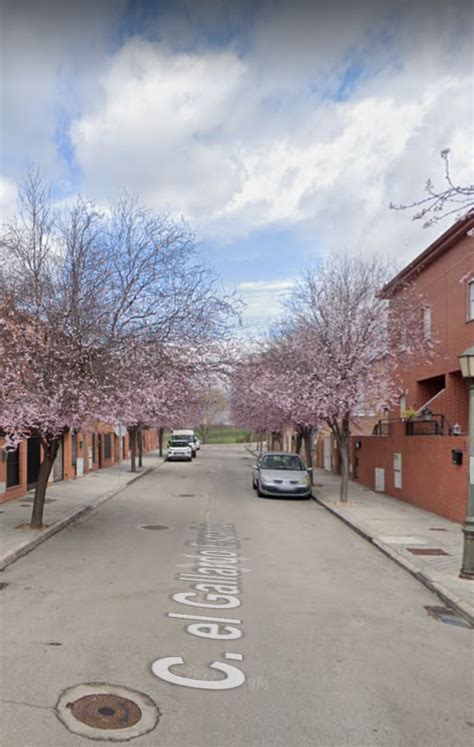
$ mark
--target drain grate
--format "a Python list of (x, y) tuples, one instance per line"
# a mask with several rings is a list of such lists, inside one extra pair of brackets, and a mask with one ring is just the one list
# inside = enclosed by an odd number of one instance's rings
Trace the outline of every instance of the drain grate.
[(142, 525), (138, 528), (146, 530), (170, 530), (171, 528), (170, 526), (164, 525)]
[(430, 528), (430, 531), (447, 532), (448, 530), (444, 528), (438, 528), (434, 527), (436, 528)]
[(195, 494), (178, 494), (177, 498), (178, 497), (196, 497)]
[(407, 548), (408, 552), (409, 552), (415, 555), (424, 556), (446, 556), (450, 554), (439, 548), (423, 548), (417, 547), (419, 548)]
[(87, 685), (79, 685), (66, 690), (60, 697), (56, 707), (56, 713), (59, 719), (70, 732), (93, 739), (111, 741), (126, 741), (145, 734), (154, 729), (160, 719), (160, 712), (151, 699), (145, 694), (118, 686), (99, 683), (92, 683)]
[(425, 609), (429, 615), (438, 621), (447, 624), (463, 627), (471, 628), (472, 626), (460, 615), (454, 610), (448, 607), (434, 606), (425, 606)]

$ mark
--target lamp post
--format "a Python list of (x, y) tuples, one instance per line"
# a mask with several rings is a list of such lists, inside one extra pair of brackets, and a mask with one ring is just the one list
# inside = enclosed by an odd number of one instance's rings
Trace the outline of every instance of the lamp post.
[(466, 520), (463, 529), (464, 539), (464, 543), (462, 567), (460, 573), (460, 577), (466, 579), (474, 580), (474, 346), (470, 346), (459, 358), (461, 372), (463, 377), (467, 382), (469, 389), (469, 454), (468, 477), (468, 499)]

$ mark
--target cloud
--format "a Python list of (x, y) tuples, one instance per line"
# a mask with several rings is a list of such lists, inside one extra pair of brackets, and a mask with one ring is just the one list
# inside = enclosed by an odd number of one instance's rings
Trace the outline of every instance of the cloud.
[(0, 10), (0, 36), (2, 83), (0, 89), (0, 107), (2, 112), (1, 143), (2, 171), (16, 178), (33, 162), (40, 166), (50, 179), (71, 181), (65, 149), (70, 118), (79, 114), (82, 104), (93, 107), (97, 90), (95, 81), (108, 52), (107, 33), (125, 6), (125, 0), (84, 0), (80, 3), (69, 0), (2, 0)]
[(16, 182), (10, 179), (0, 177), (0, 224), (3, 222), (7, 222), (15, 215), (17, 204), (17, 187)]
[[(293, 232), (293, 246), (306, 247), (298, 257), (279, 247), (280, 277), (286, 277), (301, 260), (314, 262), (320, 254), (344, 247), (355, 252), (377, 251), (408, 261), (442, 231), (442, 224), (425, 232), (409, 213), (389, 211), (389, 202), (408, 202), (423, 196), (423, 185), (429, 176), (442, 187), (443, 171), (439, 150), (451, 147), (454, 175), (461, 183), (472, 182), (470, 153), (472, 126), (472, 12), (468, 2), (362, 2), (284, 2), (277, 0), (231, 4), (216, 0), (201, 3), (179, 0), (160, 7), (132, 2), (118, 24), (125, 3), (110, 1), (92, 4), (26, 3), (8, 4), (5, 61), (9, 82), (3, 93), (6, 118), (1, 145), (9, 156), (6, 173), (11, 178), (19, 161), (36, 160), (67, 190), (75, 187), (103, 202), (124, 187), (140, 195), (148, 205), (171, 210), (188, 218), (202, 241), (237, 253), (239, 241), (270, 233)], [(249, 303), (248, 317), (265, 318), (279, 292), (267, 279), (267, 286), (240, 286)]]
[(242, 318), (246, 330), (252, 329), (255, 332), (261, 328), (266, 330), (270, 321), (281, 314), (282, 308), (282, 302), (294, 285), (294, 280), (289, 278), (276, 281), (259, 281), (245, 282), (238, 284), (238, 289), (242, 298), (246, 305)]

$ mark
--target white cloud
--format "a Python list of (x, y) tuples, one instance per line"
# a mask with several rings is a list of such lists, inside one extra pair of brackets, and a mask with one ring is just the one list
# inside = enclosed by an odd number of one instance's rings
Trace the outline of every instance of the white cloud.
[(242, 320), (247, 330), (251, 329), (256, 333), (260, 328), (264, 329), (268, 327), (268, 323), (280, 315), (282, 310), (282, 302), (294, 285), (294, 279), (285, 279), (281, 280), (243, 282), (238, 285), (238, 289), (243, 300), (246, 306), (242, 315)]
[(16, 211), (17, 203), (17, 183), (10, 179), (0, 177), (0, 223), (7, 222), (13, 217)]
[[(389, 201), (409, 201), (420, 196), (427, 176), (442, 178), (441, 148), (451, 145), (461, 180), (470, 178), (466, 155), (472, 121), (468, 36), (461, 35), (458, 28), (462, 4), (455, 11), (434, 5), (421, 16), (420, 7), (404, 8), (400, 24), (384, 25), (384, 5), (361, 5), (363, 12), (347, 15), (349, 5), (333, 14), (303, 6), (299, 15), (285, 6), (274, 6), (260, 17), (252, 32), (252, 45), (243, 57), (230, 45), (226, 50), (176, 52), (167, 44), (133, 38), (115, 53), (101, 79), (102, 98), (75, 121), (71, 132), (78, 159), (84, 171), (88, 191), (107, 197), (123, 184), (152, 204), (168, 206), (190, 218), (201, 236), (227, 240), (248, 235), (253, 229), (287, 223), (307, 236), (315, 234), (329, 246), (390, 250), (405, 258), (424, 247), (430, 235), (411, 224), (409, 214), (389, 212)], [(311, 94), (311, 80), (334, 88), (335, 77), (347, 64), (347, 55), (359, 53), (366, 77), (353, 97), (343, 102)], [(376, 25), (393, 34), (387, 49), (377, 42)], [(456, 59), (449, 55), (456, 44)]]
[[(407, 202), (422, 196), (427, 176), (442, 184), (443, 173), (438, 151), (447, 146), (452, 148), (454, 172), (461, 182), (472, 182), (469, 157), (472, 130), (471, 11), (468, 2), (339, 2), (329, 6), (324, 3), (263, 1), (261, 9), (248, 16), (217, 1), (200, 4), (182, 0), (147, 26), (148, 39), (136, 35), (109, 52), (104, 42), (105, 30), (122, 4), (119, 0), (103, 1), (103, 14), (61, 15), (62, 3), (49, 3), (50, 14), (35, 12), (31, 2), (26, 25), (12, 9), (6, 55), (11, 86), (7, 88), (8, 125), (3, 140), (4, 149), (36, 159), (58, 173), (58, 153), (54, 142), (58, 99), (76, 114), (69, 134), (83, 175), (83, 192), (103, 201), (124, 186), (140, 195), (148, 204), (171, 208), (189, 218), (201, 238), (223, 243), (269, 227), (291, 228), (308, 247), (308, 253), (339, 247), (397, 255), (404, 262), (423, 249), (443, 226), (424, 232), (408, 213), (389, 211), (389, 201)], [(354, 77), (352, 95), (338, 101), (336, 94), (343, 76)], [(265, 308), (264, 295), (244, 287), (256, 313)], [(224, 42), (228, 21), (241, 32)], [(221, 40), (207, 44), (203, 27)], [(47, 21), (56, 15), (53, 32), (47, 33)], [(80, 76), (70, 73), (79, 59)], [(72, 80), (72, 90), (57, 85)]]

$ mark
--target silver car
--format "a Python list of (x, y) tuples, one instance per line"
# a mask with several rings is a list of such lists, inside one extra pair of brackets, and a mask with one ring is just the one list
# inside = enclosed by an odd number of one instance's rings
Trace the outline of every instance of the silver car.
[(300, 457), (296, 454), (289, 452), (270, 451), (262, 454), (252, 469), (252, 487), (256, 489), (259, 496), (275, 496), (298, 497), (311, 498), (312, 470), (307, 468)]

